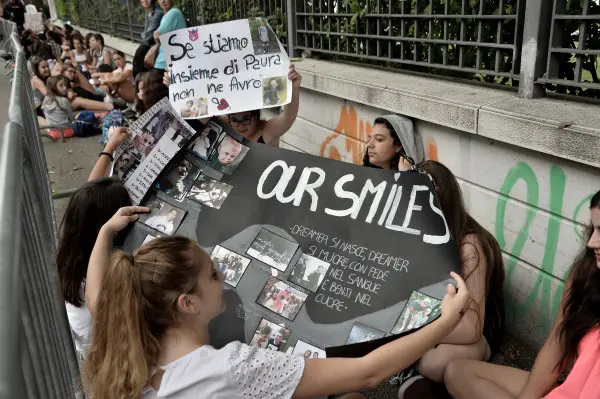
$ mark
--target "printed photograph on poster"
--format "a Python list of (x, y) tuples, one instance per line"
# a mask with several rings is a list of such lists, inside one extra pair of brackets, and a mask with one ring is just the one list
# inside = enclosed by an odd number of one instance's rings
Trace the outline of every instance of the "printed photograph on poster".
[(183, 104), (180, 110), (180, 115), (184, 118), (197, 118), (202, 116), (206, 116), (208, 113), (208, 103), (206, 98), (199, 98), (201, 99), (189, 100)]
[[(186, 129), (177, 117), (168, 109), (161, 109), (153, 116), (147, 124), (143, 126), (141, 135), (145, 137), (139, 140), (147, 147), (153, 146), (152, 147), (149, 152), (146, 148), (147, 154), (149, 154), (158, 140), (160, 140), (164, 134), (167, 136), (181, 148), (185, 140), (190, 139), (195, 132)], [(149, 135), (155, 138), (154, 144), (149, 144), (151, 141)], [(138, 136), (134, 136), (134, 141), (135, 141)]]
[(226, 283), (234, 287), (236, 287), (251, 261), (251, 260), (226, 248), (217, 245), (213, 250), (210, 256), (213, 261), (224, 275)]
[(313, 358), (326, 358), (326, 352), (319, 348), (300, 340), (297, 340), (296, 344), (292, 353), (293, 356), (297, 356), (302, 357), (306, 359)]
[(398, 334), (421, 327), (438, 317), (441, 312), (441, 301), (417, 291), (413, 291), (403, 310), (391, 332), (391, 334)]
[(222, 205), (233, 187), (225, 183), (217, 181), (205, 175), (201, 174), (199, 176), (192, 186), (187, 196), (187, 198), (194, 200), (212, 208), (219, 209)]
[(300, 257), (288, 279), (289, 281), (302, 287), (315, 293), (325, 277), (325, 276), (330, 266), (330, 264), (317, 258), (303, 253)]
[(222, 134), (223, 128), (217, 122), (209, 121), (206, 126), (202, 131), (200, 135), (193, 141), (189, 147), (189, 151), (193, 154), (204, 160), (207, 160)]
[(272, 54), (281, 52), (281, 50), (277, 37), (269, 25), (265, 18), (259, 17), (257, 18), (250, 18), (249, 21), (251, 36), (255, 55)]
[(147, 202), (146, 206), (151, 209), (150, 213), (140, 215), (139, 220), (148, 226), (168, 235), (173, 235), (181, 223), (186, 213), (185, 210), (175, 207), (157, 198), (152, 198)]
[(200, 168), (185, 159), (173, 166), (168, 170), (164, 172), (156, 185), (156, 188), (175, 198), (179, 201), (183, 200), (196, 179), (200, 172)]
[(239, 165), (245, 156), (249, 149), (249, 148), (243, 145), (228, 135), (225, 135), (218, 145), (217, 149), (213, 152), (208, 162), (212, 168), (230, 176)]
[(142, 155), (142, 160), (144, 159), (151, 153), (159, 139), (155, 138), (150, 131), (144, 129), (141, 133), (133, 137), (134, 148)]
[(128, 179), (131, 174), (140, 164), (141, 155), (139, 153), (131, 144), (116, 158), (113, 167), (113, 175), (124, 182)]
[(277, 77), (265, 78), (262, 80), (263, 94), (263, 106), (273, 106), (282, 104), (286, 101), (287, 97), (287, 78), (288, 77), (284, 76)]
[(142, 131), (146, 131), (156, 139), (159, 140), (170, 126), (175, 125), (175, 121), (177, 120), (176, 116), (171, 113), (169, 109), (160, 109), (154, 114), (146, 124), (142, 126)]
[(307, 294), (302, 292), (279, 279), (271, 276), (256, 300), (257, 303), (274, 312), (292, 321), (293, 321), (307, 298)]
[(250, 247), (246, 252), (247, 254), (280, 271), (285, 272), (299, 246), (298, 244), (280, 236), (266, 229), (262, 229), (252, 243)]
[(249, 345), (265, 349), (276, 351), (282, 351), (286, 344), (291, 334), (291, 330), (263, 318), (260, 322), (253, 336)]
[(351, 344), (371, 341), (385, 337), (385, 332), (366, 325), (361, 323), (355, 322), (348, 338), (345, 344)]

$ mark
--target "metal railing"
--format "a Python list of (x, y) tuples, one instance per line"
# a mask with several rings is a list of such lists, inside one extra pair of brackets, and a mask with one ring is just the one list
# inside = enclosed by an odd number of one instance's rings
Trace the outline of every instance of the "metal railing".
[[(397, 68), (518, 87), (521, 97), (530, 98), (553, 92), (600, 98), (600, 4), (592, 0), (278, 0), (178, 0), (174, 4), (182, 9), (190, 25), (217, 22), (265, 15), (291, 55), (297, 55), (296, 50), (338, 60), (349, 60), (391, 68)], [(61, 0), (75, 3), (79, 16), (73, 20), (87, 28), (118, 35), (138, 41), (143, 25), (143, 12), (138, 0)]]
[(33, 105), (33, 98), (24, 53), (15, 33), (4, 35), (15, 28), (8, 21), (0, 20), (0, 30), (3, 34), (3, 45), (10, 48), (15, 64), (8, 115), (9, 119), (2, 136), (0, 162), (0, 280), (0, 398), (51, 398), (64, 399), (82, 397), (79, 371), (53, 257), (56, 246), (56, 225), (53, 213), (49, 179), (37, 118)]

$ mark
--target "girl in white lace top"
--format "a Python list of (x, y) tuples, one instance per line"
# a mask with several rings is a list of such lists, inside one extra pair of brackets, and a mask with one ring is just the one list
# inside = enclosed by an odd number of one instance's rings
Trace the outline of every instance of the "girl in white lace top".
[(194, 398), (228, 399), (245, 398), (308, 398), (353, 391), (374, 386), (414, 362), (450, 332), (458, 323), (469, 296), (465, 284), (459, 276), (452, 274), (458, 285), (458, 293), (450, 284), (443, 302), (441, 318), (416, 332), (387, 344), (360, 358), (306, 359), (234, 342), (218, 350), (209, 345), (208, 324), (225, 309), (222, 293), (223, 276), (205, 251), (192, 240), (178, 236), (159, 238), (143, 245), (131, 255), (118, 250), (110, 256), (112, 236), (149, 209), (138, 207), (121, 208), (101, 229), (90, 260), (86, 285), (86, 302), (93, 317), (92, 344), (86, 362), (86, 373), (96, 399), (173, 398)]

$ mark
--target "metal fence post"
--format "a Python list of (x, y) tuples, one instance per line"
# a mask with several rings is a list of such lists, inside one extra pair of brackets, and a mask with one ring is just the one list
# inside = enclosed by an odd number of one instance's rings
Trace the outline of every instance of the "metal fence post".
[(286, 0), (287, 29), (287, 45), (289, 57), (294, 57), (295, 53), (295, 47), (296, 25), (296, 4), (295, 0)]
[(551, 24), (551, 18), (553, 7), (553, 0), (527, 0), (526, 5), (523, 32), (523, 38), (521, 52), (521, 59), (519, 81), (519, 96), (525, 98), (536, 98), (544, 95), (544, 89), (538, 84), (536, 84), (537, 79), (542, 77), (545, 71), (546, 63), (548, 55), (549, 35)]

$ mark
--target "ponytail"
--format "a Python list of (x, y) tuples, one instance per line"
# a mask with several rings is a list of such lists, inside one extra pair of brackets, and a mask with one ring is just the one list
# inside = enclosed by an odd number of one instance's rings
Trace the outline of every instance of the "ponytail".
[(148, 384), (157, 364), (161, 341), (167, 329), (176, 324), (177, 310), (177, 300), (181, 295), (195, 292), (199, 272), (206, 267), (212, 267), (212, 262), (207, 253), (187, 237), (160, 237), (136, 250), (132, 256), (118, 249), (111, 256), (108, 268), (101, 285), (93, 322), (92, 343), (85, 365), (86, 378), (96, 399), (138, 399)]
[(111, 256), (110, 265), (102, 283), (101, 292), (105, 295), (99, 295), (93, 325), (93, 344), (86, 361), (86, 374), (91, 377), (89, 383), (96, 399), (118, 398), (127, 399), (137, 398), (147, 384), (150, 368), (148, 362), (156, 359), (149, 359), (145, 352), (153, 346), (152, 354), (158, 352), (156, 339), (153, 339), (143, 320), (144, 302), (141, 297), (140, 279), (134, 265), (134, 257), (118, 250)]

